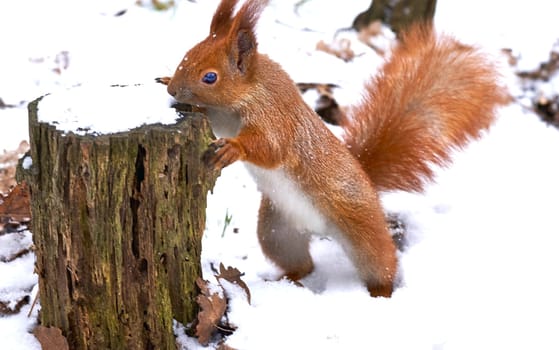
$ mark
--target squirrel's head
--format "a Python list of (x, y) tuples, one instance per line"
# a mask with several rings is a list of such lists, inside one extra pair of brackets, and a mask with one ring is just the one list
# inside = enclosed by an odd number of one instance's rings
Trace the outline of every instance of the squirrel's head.
[(168, 82), (168, 92), (179, 102), (209, 107), (214, 106), (230, 106), (234, 108), (234, 105), (243, 99), (243, 95), (253, 88), (255, 83), (254, 75), (257, 68), (258, 53), (255, 32), (255, 25), (267, 1), (253, 0), (247, 0), (234, 16), (233, 12), (238, 0), (222, 0), (215, 13), (211, 23), (209, 36), (188, 51), (178, 66), (173, 77)]

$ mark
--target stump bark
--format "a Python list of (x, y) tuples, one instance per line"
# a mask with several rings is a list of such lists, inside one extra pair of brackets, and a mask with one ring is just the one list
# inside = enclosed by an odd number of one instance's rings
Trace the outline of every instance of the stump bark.
[(59, 327), (68, 340), (71, 349), (176, 349), (173, 327), (173, 318), (184, 324), (193, 321), (197, 311), (195, 279), (201, 275), (201, 238), (205, 224), (206, 195), (218, 175), (201, 164), (201, 157), (209, 142), (211, 133), (206, 119), (200, 114), (186, 114), (173, 125), (145, 125), (127, 132), (95, 136), (61, 132), (55, 126), (38, 121), (37, 111), (41, 103), (39, 99), (29, 105), (29, 121), (32, 167), (25, 176), (31, 189), (32, 228), (37, 257), (36, 268), (39, 278), (41, 325)]

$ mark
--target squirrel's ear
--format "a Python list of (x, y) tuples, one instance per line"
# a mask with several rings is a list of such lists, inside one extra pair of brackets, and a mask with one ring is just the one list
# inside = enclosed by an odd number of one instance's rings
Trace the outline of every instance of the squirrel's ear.
[(262, 11), (267, 3), (267, 1), (257, 0), (247, 0), (238, 12), (234, 19), (233, 25), (229, 34), (229, 37), (231, 45), (231, 59), (241, 73), (246, 73), (253, 57), (255, 57), (257, 50), (257, 42), (255, 32), (256, 23)]
[(244, 74), (247, 70), (250, 65), (251, 60), (257, 50), (257, 42), (254, 33), (244, 30), (242, 30), (237, 33), (236, 43), (234, 51), (234, 55), (236, 63), (237, 69)]
[(227, 35), (231, 27), (233, 20), (233, 12), (238, 0), (222, 0), (215, 12), (210, 26), (210, 36)]

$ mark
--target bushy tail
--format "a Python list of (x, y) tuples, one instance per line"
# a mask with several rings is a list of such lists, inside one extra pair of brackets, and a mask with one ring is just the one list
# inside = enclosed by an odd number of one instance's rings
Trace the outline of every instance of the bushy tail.
[(392, 56), (379, 73), (368, 82), (363, 103), (353, 109), (352, 118), (345, 120), (346, 142), (351, 151), (359, 160), (378, 190), (394, 190), (421, 191), (426, 180), (432, 180), (434, 174), (429, 164), (443, 165), (449, 161), (451, 149), (465, 145), (468, 140), (479, 136), (481, 131), (489, 127), (494, 119), (495, 109), (509, 100), (508, 94), (498, 83), (499, 76), (495, 67), (483, 54), (474, 48), (460, 43), (450, 36), (435, 35), (431, 24), (420, 24), (412, 26), (402, 37), (400, 44), (392, 51)]

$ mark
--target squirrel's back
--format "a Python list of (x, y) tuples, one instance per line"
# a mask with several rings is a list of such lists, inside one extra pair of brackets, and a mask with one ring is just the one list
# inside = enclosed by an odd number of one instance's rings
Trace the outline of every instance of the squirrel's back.
[(493, 121), (496, 107), (505, 103), (509, 96), (498, 84), (499, 77), (494, 64), (475, 48), (461, 43), (449, 36), (435, 34), (431, 24), (416, 24), (403, 33), (399, 45), (394, 49), (390, 58), (378, 74), (367, 83), (363, 102), (352, 111), (351, 117), (344, 121), (346, 132), (345, 140), (350, 150), (358, 159), (378, 190), (394, 190), (421, 191), (426, 180), (431, 180), (434, 175), (431, 164), (443, 165), (449, 160), (451, 149), (463, 146), (470, 139), (478, 137), (481, 131), (488, 128)]

